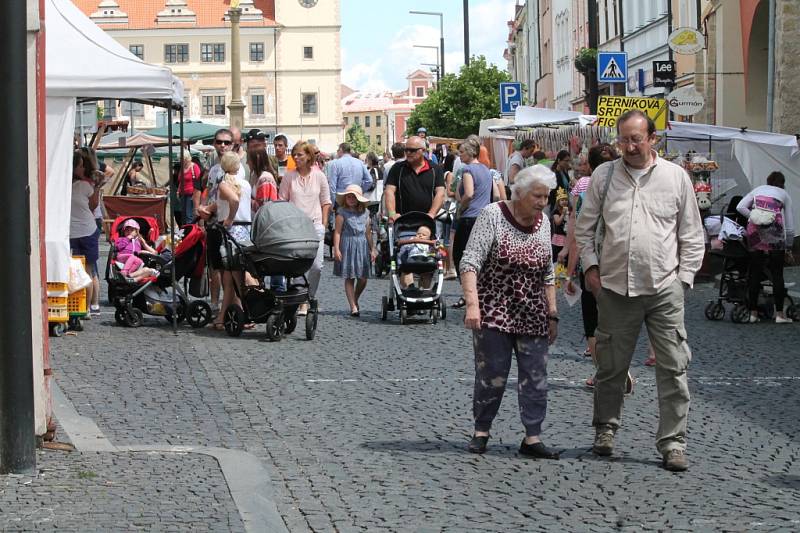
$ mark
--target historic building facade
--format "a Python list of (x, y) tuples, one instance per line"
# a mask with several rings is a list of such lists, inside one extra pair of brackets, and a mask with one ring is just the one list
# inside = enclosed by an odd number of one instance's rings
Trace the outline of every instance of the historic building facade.
[[(293, 139), (314, 139), (326, 149), (335, 146), (342, 134), (341, 97), (340, 1), (317, 2), (313, 0), (241, 0), (240, 49), (242, 100), (245, 105), (245, 128), (259, 128), (272, 133), (283, 132)], [(227, 14), (231, 1), (222, 0), (73, 0), (92, 20), (145, 62), (169, 66), (185, 85), (185, 118), (223, 125), (230, 123), (228, 106), (231, 100), (231, 30)], [(154, 127), (164, 119), (155, 111), (136, 104), (125, 104), (114, 109), (114, 114), (131, 118), (136, 128)], [(98, 65), (98, 75), (102, 75), (102, 65)]]

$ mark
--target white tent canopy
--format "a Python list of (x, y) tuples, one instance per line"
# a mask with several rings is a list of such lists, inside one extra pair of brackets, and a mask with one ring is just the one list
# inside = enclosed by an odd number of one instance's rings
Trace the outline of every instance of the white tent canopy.
[(47, 280), (55, 282), (65, 282), (68, 274), (71, 183), (71, 169), (76, 100), (80, 98), (95, 99), (124, 99), (142, 101), (164, 106), (182, 106), (183, 86), (168, 68), (145, 64), (98, 27), (69, 0), (45, 0), (47, 133), (46, 245), (47, 255)]

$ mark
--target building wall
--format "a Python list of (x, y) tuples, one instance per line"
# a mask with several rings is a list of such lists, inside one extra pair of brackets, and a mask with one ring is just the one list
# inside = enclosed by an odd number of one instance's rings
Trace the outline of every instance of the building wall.
[[(570, 103), (570, 108), (575, 111), (588, 112), (584, 93), (586, 86), (584, 75), (577, 71), (574, 67), (574, 59), (581, 48), (588, 47), (588, 12), (586, 2), (582, 0), (572, 0), (571, 13), (571, 25), (572, 45), (572, 54), (570, 62), (570, 66), (572, 70), (572, 99)], [(603, 42), (602, 38), (599, 42)]]
[[(271, 132), (283, 132), (293, 139), (314, 139), (325, 149), (331, 149), (343, 139), (340, 87), (341, 83), (340, 0), (320, 2), (313, 8), (304, 8), (295, 0), (275, 0), (275, 19), (279, 26), (240, 27), (240, 42), (242, 100), (245, 104), (245, 129), (256, 127)], [(136, 44), (144, 46), (144, 62), (168, 66), (185, 84), (186, 118), (222, 125), (229, 123), (227, 106), (231, 100), (230, 76), (231, 68), (230, 27), (187, 27), (172, 29), (123, 29), (105, 28), (108, 33), (126, 47)], [(223, 43), (225, 47), (225, 61), (221, 63), (201, 63), (201, 43)], [(189, 62), (165, 64), (164, 44), (189, 44)], [(146, 108), (143, 117), (133, 116), (134, 125), (138, 130), (156, 127), (159, 120), (156, 109)], [(202, 96), (224, 96), (224, 114), (209, 114), (203, 110)], [(259, 42), (264, 44), (264, 61), (250, 61), (250, 42)], [(303, 94), (315, 94), (317, 101), (317, 112), (303, 113)], [(253, 96), (263, 96), (263, 113), (255, 113)], [(304, 59), (304, 46), (313, 48), (313, 59)], [(117, 110), (118, 115), (126, 115), (127, 108)], [(157, 5), (156, 12), (164, 8)]]
[(574, 52), (572, 43), (571, 0), (553, 0), (551, 12), (551, 24), (553, 29), (552, 48), (552, 64), (554, 95), (554, 108), (566, 110), (571, 108), (573, 84), (573, 74), (575, 70), (573, 62)]
[[(669, 60), (668, 35), (669, 37), (667, 16), (668, 12), (667, 0), (622, 0), (623, 6), (624, 49), (628, 54), (628, 72), (627, 95), (649, 96), (664, 93), (664, 88), (652, 87), (652, 61)], [(641, 68), (644, 74), (645, 86), (643, 92), (640, 88), (638, 72)]]
[(370, 111), (348, 112), (343, 112), (344, 128), (345, 132), (357, 121), (368, 136), (370, 144), (375, 146), (381, 153), (389, 148), (389, 118), (387, 114), (384, 110), (368, 110)]
[(540, 77), (537, 80), (537, 98), (536, 105), (540, 107), (550, 108), (554, 108), (555, 104), (553, 72), (553, 61), (552, 0), (540, 0), (539, 24), (541, 67)]

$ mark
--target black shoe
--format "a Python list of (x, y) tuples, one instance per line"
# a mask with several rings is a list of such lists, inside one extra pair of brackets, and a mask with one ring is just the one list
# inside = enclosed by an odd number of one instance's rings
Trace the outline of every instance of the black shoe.
[(471, 453), (482, 454), (486, 452), (489, 436), (476, 436), (474, 434), (469, 443), (468, 447), (468, 451)]
[(547, 448), (541, 441), (533, 444), (526, 444), (523, 438), (519, 451), (520, 454), (526, 456), (541, 459), (552, 459), (557, 460), (560, 456), (559, 452)]

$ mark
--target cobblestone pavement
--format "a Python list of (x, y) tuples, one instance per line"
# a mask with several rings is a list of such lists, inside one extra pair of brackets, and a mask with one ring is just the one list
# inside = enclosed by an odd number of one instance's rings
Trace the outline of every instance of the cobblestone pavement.
[(243, 531), (243, 525), (215, 459), (203, 455), (144, 453), (86, 453), (44, 450), (37, 452), (37, 476), (5, 476), (0, 485), (0, 531), (41, 531), (45, 530), (90, 531)]
[[(388, 281), (372, 279), (362, 300), (362, 318), (349, 318), (340, 280), (333, 278), (327, 262), (320, 295), (322, 309), (316, 341), (307, 342), (298, 331), (279, 343), (266, 342), (263, 327), (232, 340), (220, 332), (182, 328), (175, 337), (162, 319), (146, 318), (146, 327), (133, 330), (116, 326), (108, 308), (78, 336), (52, 339), (53, 362), (58, 383), (81, 415), (92, 418), (115, 445), (177, 444), (215, 446), (245, 450), (261, 459), (274, 482), (278, 509), (290, 531), (481, 531), (800, 530), (799, 366), (800, 325), (735, 325), (729, 320), (708, 322), (702, 308), (715, 292), (709, 283), (688, 293), (687, 324), (694, 356), (689, 378), (693, 396), (689, 440), (690, 472), (675, 475), (662, 470), (654, 443), (657, 415), (653, 369), (642, 366), (646, 351), (641, 343), (632, 369), (638, 381), (634, 395), (628, 398), (614, 458), (602, 459), (591, 455), (591, 396), (581, 384), (593, 369), (583, 350), (579, 312), (561, 301), (561, 333), (550, 359), (550, 403), (543, 438), (547, 444), (564, 450), (560, 461), (531, 461), (515, 455), (522, 436), (514, 390), (508, 390), (485, 457), (464, 453), (471, 430), (472, 339), (462, 325), (463, 311), (451, 310), (445, 323), (399, 326), (396, 314), (386, 323), (379, 321), (379, 302)], [(236, 528), (228, 511), (189, 505), (189, 517)], [(146, 456), (94, 456), (92, 460), (113, 469), (123, 460), (148, 465)], [(190, 492), (193, 478), (178, 471), (168, 485), (178, 491)], [(445, 293), (455, 302), (458, 286), (449, 281)], [(153, 508), (149, 516), (155, 519), (162, 508)], [(798, 280), (798, 268), (786, 276)]]

